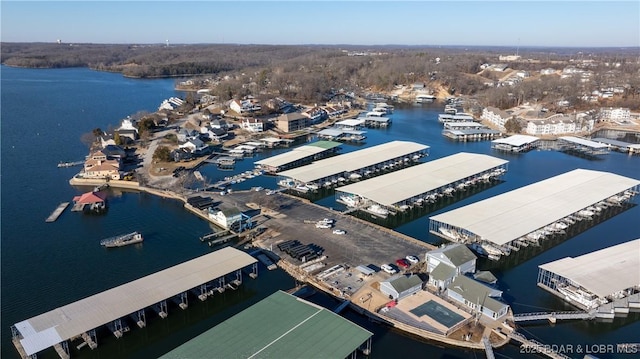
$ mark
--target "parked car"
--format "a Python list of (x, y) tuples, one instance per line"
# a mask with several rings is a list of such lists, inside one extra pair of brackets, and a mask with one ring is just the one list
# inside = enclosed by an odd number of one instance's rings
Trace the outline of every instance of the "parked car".
[(401, 268), (408, 268), (410, 265), (408, 261), (403, 258), (396, 260), (396, 264)]
[(382, 264), (380, 267), (383, 271), (389, 274), (395, 274), (396, 272), (396, 271), (391, 265), (387, 264)]
[(419, 259), (417, 257), (410, 255), (409, 255), (405, 258), (409, 263), (414, 264), (415, 264), (419, 262)]
[(341, 229), (334, 229), (332, 234), (343, 235), (347, 232)]

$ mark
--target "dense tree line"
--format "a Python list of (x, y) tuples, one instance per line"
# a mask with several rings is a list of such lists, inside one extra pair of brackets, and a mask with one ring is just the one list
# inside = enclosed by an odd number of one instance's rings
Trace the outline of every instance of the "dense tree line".
[(507, 108), (526, 103), (568, 101), (576, 108), (589, 106), (581, 96), (595, 89), (626, 84), (625, 93), (608, 102), (607, 105), (631, 107), (636, 110), (640, 105), (640, 67), (633, 49), (613, 52), (608, 50), (546, 49), (522, 50), (520, 54), (528, 60), (509, 63), (510, 68), (534, 72), (548, 67), (560, 70), (567, 66), (578, 66), (584, 59), (595, 60), (588, 69), (594, 73), (589, 82), (582, 82), (577, 78), (562, 79), (558, 76), (549, 76), (527, 79), (512, 86), (494, 87), (505, 74), (481, 69), (483, 64), (499, 63), (498, 55), (512, 53), (513, 49), (480, 47), (476, 48), (391, 46), (373, 48), (349, 46), (349, 51), (366, 53), (366, 56), (349, 56), (346, 49), (336, 46), (216, 45), (101, 45), (95, 44), (1, 43), (1, 63), (12, 66), (37, 67), (89, 67), (97, 70), (118, 72), (131, 77), (194, 77), (194, 88), (208, 88), (221, 100), (238, 99), (249, 94), (266, 98), (281, 96), (293, 101), (322, 103), (332, 93), (341, 90), (359, 93), (367, 91), (388, 91), (400, 84), (424, 83), (429, 89), (442, 89), (451, 94), (462, 94), (477, 98), (482, 105)]

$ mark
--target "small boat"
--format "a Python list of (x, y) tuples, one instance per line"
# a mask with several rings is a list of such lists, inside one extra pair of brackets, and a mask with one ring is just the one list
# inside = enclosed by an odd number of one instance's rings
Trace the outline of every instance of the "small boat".
[(100, 242), (101, 245), (107, 248), (119, 247), (137, 243), (141, 243), (143, 240), (143, 236), (138, 232), (136, 231), (134, 232), (105, 239)]
[(379, 205), (375, 204), (368, 207), (367, 210), (375, 214), (385, 216), (389, 214), (389, 211), (385, 208)]

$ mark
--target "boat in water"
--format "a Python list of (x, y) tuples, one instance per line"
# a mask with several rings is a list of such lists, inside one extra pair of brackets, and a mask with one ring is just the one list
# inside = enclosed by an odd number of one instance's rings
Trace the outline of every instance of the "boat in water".
[(119, 247), (143, 242), (143, 236), (138, 232), (136, 231), (134, 232), (117, 236), (105, 239), (100, 242), (101, 245), (107, 248)]

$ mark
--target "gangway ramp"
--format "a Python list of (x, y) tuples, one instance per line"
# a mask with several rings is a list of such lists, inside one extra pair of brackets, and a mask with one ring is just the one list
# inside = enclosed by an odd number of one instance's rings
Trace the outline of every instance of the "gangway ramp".
[(486, 358), (489, 359), (495, 359), (495, 357), (492, 346), (488, 337), (486, 336), (485, 335), (482, 339), (482, 342), (484, 346), (485, 350)]
[(514, 322), (522, 322), (544, 320), (548, 320), (554, 322), (557, 320), (567, 320), (590, 319), (595, 319), (595, 312), (571, 311), (567, 311), (565, 312), (547, 312), (525, 313), (514, 314), (513, 318)]
[(113, 323), (119, 324), (121, 319), (178, 295), (183, 295), (193, 288), (199, 287), (234, 272), (238, 272), (243, 268), (253, 265), (256, 272), (257, 260), (244, 252), (231, 247), (227, 247), (196, 258), (96, 294), (17, 323), (12, 328), (14, 339), (18, 339), (27, 356), (33, 355), (43, 350), (65, 342), (73, 338), (78, 337), (99, 327)]

